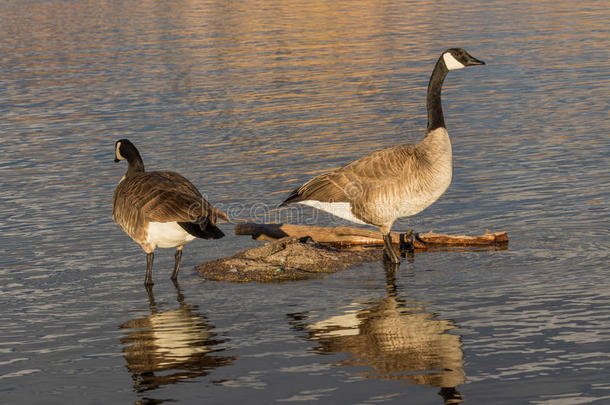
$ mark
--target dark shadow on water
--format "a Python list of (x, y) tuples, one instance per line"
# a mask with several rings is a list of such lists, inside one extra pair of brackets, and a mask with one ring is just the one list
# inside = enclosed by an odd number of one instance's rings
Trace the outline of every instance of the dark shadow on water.
[(427, 312), (423, 304), (407, 302), (397, 296), (395, 277), (398, 266), (385, 262), (386, 282), (386, 294), (384, 298), (377, 301), (364, 304), (355, 303), (343, 309), (343, 313), (321, 320), (310, 319), (313, 315), (306, 312), (290, 314), (292, 328), (306, 333), (306, 337), (317, 344), (313, 350), (317, 354), (344, 353), (349, 355), (348, 359), (335, 365), (339, 367), (365, 366), (368, 370), (357, 373), (367, 378), (397, 380), (402, 380), (407, 384), (422, 384), (440, 388), (439, 393), (445, 404), (454, 404), (463, 402), (463, 398), (456, 388), (465, 382), (465, 373), (463, 369), (463, 354), (460, 335), (448, 332), (457, 328), (452, 320), (438, 319), (437, 314)]
[[(126, 361), (128, 370), (133, 378), (135, 391), (141, 392), (158, 388), (164, 385), (182, 382), (209, 374), (211, 370), (233, 363), (236, 357), (220, 355), (225, 349), (214, 347), (227, 341), (219, 338), (213, 331), (214, 327), (204, 316), (198, 313), (198, 306), (187, 304), (178, 284), (176, 285), (178, 308), (165, 311), (159, 311), (153, 295), (152, 287), (147, 287), (151, 315), (131, 320), (120, 325), (119, 328), (124, 329), (126, 333), (120, 340), (124, 346), (123, 355)], [(142, 403), (158, 403), (162, 400), (141, 399)]]
[(138, 400), (133, 404), (138, 405), (158, 405), (164, 403), (173, 403), (178, 402), (178, 401), (171, 399), (159, 399), (143, 398)]

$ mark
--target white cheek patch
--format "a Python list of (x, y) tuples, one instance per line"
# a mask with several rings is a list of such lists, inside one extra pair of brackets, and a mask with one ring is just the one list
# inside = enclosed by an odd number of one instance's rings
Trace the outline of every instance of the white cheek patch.
[(445, 64), (448, 69), (448, 70), (452, 70), (464, 68), (466, 66), (457, 60), (455, 58), (450, 52), (447, 52), (443, 54), (443, 59)]
[(116, 148), (115, 152), (116, 158), (120, 160), (124, 160), (125, 158), (120, 154), (120, 150), (121, 142), (119, 142), (116, 144)]

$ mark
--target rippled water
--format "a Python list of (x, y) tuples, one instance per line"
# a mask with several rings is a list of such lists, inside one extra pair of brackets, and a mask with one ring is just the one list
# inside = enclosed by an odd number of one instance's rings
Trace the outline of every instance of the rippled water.
[[(599, 1), (459, 1), (441, 5), (432, 1), (217, 1), (14, 1), (0, 3), (0, 238), (0, 403), (201, 403), (366, 403), (577, 404), (610, 402), (610, 284), (608, 277), (610, 156), (608, 55), (609, 35), (608, 7)], [(202, 281), (192, 268), (200, 263), (258, 244), (222, 225), (227, 237), (217, 241), (195, 241), (185, 248), (179, 288), (168, 281), (174, 254), (159, 249), (155, 262), (153, 292), (144, 289), (145, 255), (111, 220), (111, 195), (126, 167), (112, 163), (114, 140), (129, 137), (140, 149), (148, 168), (174, 169), (192, 180), (212, 202), (242, 220), (335, 224), (337, 220), (310, 210), (274, 209), (288, 191), (314, 175), (348, 162), (380, 147), (421, 139), (425, 125), (425, 89), (432, 66), (443, 49), (461, 45), (488, 65), (450, 73), (442, 97), (454, 151), (454, 181), (444, 197), (417, 217), (396, 222), (395, 228), (462, 233), (507, 230), (511, 241), (507, 251), (427, 252), (403, 262), (397, 274), (386, 272), (381, 263), (370, 263), (310, 281), (272, 284), (236, 284)]]

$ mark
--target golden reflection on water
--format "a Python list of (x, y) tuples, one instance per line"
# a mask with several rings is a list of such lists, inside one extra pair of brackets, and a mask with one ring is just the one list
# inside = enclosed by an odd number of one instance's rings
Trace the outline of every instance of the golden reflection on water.
[(409, 303), (397, 297), (394, 276), (395, 269), (387, 268), (386, 296), (381, 300), (363, 305), (355, 302), (344, 309), (343, 313), (323, 320), (308, 323), (309, 314), (292, 314), (295, 328), (307, 332), (307, 337), (318, 344), (314, 351), (321, 354), (343, 352), (349, 355), (348, 359), (340, 362), (337, 366), (369, 366), (371, 370), (357, 373), (368, 378), (402, 380), (408, 384), (422, 384), (440, 388), (439, 393), (446, 404), (462, 403), (462, 397), (456, 388), (465, 382), (464, 362), (460, 335), (448, 332), (457, 328), (452, 320), (438, 319), (436, 314), (427, 312), (424, 305)]
[(151, 315), (131, 320), (120, 325), (120, 329), (126, 329), (127, 333), (120, 341), (124, 344), (123, 355), (134, 382), (134, 390), (144, 391), (206, 375), (213, 369), (230, 364), (234, 361), (235, 357), (218, 355), (223, 350), (213, 347), (225, 341), (217, 338), (213, 331), (214, 327), (205, 317), (197, 312), (197, 306), (187, 304), (178, 285), (176, 284), (179, 308), (161, 312), (157, 308), (151, 287), (147, 287), (150, 305)]

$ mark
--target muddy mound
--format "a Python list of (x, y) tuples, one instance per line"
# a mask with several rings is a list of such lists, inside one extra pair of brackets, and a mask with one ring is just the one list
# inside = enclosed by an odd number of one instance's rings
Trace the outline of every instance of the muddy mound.
[(239, 252), (231, 257), (219, 259), (202, 264), (197, 268), (198, 274), (208, 280), (243, 282), (256, 281), (263, 282), (307, 279), (318, 274), (335, 272), (357, 264), (381, 259), (382, 251), (378, 248), (338, 249), (312, 242), (310, 238), (287, 237), (264, 245)]

